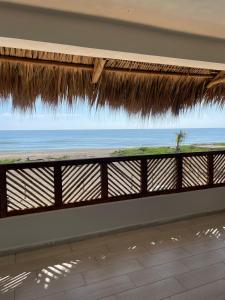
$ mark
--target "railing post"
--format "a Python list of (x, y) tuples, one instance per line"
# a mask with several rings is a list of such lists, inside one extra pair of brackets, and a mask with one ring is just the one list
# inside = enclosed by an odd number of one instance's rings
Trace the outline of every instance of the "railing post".
[(208, 184), (209, 186), (213, 186), (214, 169), (213, 162), (213, 154), (208, 153), (210, 154), (207, 155), (208, 167)]
[(6, 175), (6, 170), (5, 168), (0, 166), (0, 217), (6, 217), (7, 213), (7, 196)]
[(57, 164), (57, 165), (54, 166), (54, 191), (55, 201), (55, 205), (57, 208), (62, 207), (62, 177), (61, 166)]
[(102, 162), (100, 165), (101, 177), (101, 198), (103, 199), (107, 199), (108, 197), (108, 167), (106, 162)]
[(147, 194), (148, 192), (148, 177), (147, 179), (148, 175), (147, 164), (147, 160), (146, 158), (142, 158), (141, 161), (141, 193), (143, 196)]
[(176, 187), (178, 191), (182, 190), (182, 183), (183, 179), (182, 181), (183, 173), (183, 160), (182, 156), (178, 155), (177, 155), (176, 159), (177, 175), (177, 185)]

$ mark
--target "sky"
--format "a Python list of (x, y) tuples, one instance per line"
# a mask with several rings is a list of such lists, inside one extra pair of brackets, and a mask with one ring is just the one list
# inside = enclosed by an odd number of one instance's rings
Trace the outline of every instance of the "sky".
[(168, 128), (225, 128), (225, 108), (221, 109), (217, 107), (199, 107), (183, 114), (177, 118), (168, 115), (158, 118), (151, 118), (148, 120), (142, 120), (137, 117), (130, 117), (123, 111), (112, 112), (106, 108), (96, 112), (96, 110), (90, 110), (86, 104), (81, 104), (73, 109), (72, 111), (64, 105), (55, 111), (51, 111), (49, 108), (42, 105), (40, 100), (38, 99), (35, 112), (25, 114), (17, 111), (13, 111), (10, 101), (0, 105), (0, 130), (55, 130), (78, 129), (123, 129)]

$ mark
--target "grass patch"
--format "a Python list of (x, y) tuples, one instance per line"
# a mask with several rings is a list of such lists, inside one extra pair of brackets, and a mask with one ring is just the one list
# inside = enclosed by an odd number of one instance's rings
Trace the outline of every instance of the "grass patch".
[(52, 161), (56, 161), (60, 160), (61, 161), (70, 159), (70, 157), (66, 155), (58, 157), (53, 158), (53, 157), (39, 158), (34, 159), (24, 158), (23, 159), (19, 158), (14, 158), (0, 159), (0, 164), (5, 164), (18, 163), (22, 163), (27, 162), (25, 163), (37, 162)]
[(19, 159), (15, 159), (11, 158), (13, 159), (2, 159), (0, 160), (0, 164), (8, 164), (21, 162), (21, 159), (17, 158)]
[[(114, 151), (112, 154), (114, 156), (126, 156), (139, 155), (164, 154), (168, 154), (175, 153), (175, 147), (140, 147), (138, 148), (131, 148)], [(181, 152), (185, 153), (188, 152), (194, 152), (209, 151), (213, 149), (206, 147), (208, 146), (203, 147), (199, 147), (196, 145), (185, 145), (181, 146)]]

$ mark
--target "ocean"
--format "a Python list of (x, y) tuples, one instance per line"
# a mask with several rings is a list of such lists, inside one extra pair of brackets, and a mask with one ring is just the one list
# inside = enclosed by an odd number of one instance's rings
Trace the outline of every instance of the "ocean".
[[(175, 145), (175, 137), (179, 129), (123, 129), (119, 130), (55, 130), (57, 131), (49, 130), (33, 130), (22, 131), (18, 130), (0, 131), (0, 152), (40, 151), (58, 150), (87, 149), (104, 149), (149, 146), (171, 146)], [(186, 133), (184, 144), (205, 143), (210, 143), (225, 142), (225, 128), (219, 128), (201, 129), (183, 129)]]

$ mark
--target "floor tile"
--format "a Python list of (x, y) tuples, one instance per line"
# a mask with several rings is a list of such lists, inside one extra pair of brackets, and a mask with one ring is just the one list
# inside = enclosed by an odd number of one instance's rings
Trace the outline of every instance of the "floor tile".
[(196, 269), (213, 264), (220, 262), (223, 262), (225, 259), (225, 249), (217, 249), (219, 250), (215, 250), (206, 252), (196, 255), (190, 256), (192, 257), (181, 258), (181, 262), (188, 266), (191, 269)]
[(145, 267), (157, 265), (180, 259), (182, 258), (191, 256), (191, 254), (185, 250), (181, 248), (176, 248), (168, 251), (157, 253), (159, 254), (147, 254), (140, 257), (138, 257), (138, 259), (141, 263)]
[(127, 260), (138, 258), (138, 257), (151, 252), (150, 251), (150, 250), (140, 246), (141, 247), (133, 246), (135, 247), (130, 247), (124, 250), (120, 250), (112, 252), (102, 255), (96, 255), (95, 257), (96, 261), (100, 264), (111, 263), (116, 263)]
[(182, 285), (186, 287), (187, 289), (191, 289), (220, 279), (225, 278), (225, 265), (224, 263), (220, 263), (218, 264), (210, 265), (210, 266), (199, 269), (189, 272), (180, 275), (176, 275), (177, 280), (182, 283)]
[(117, 300), (116, 297), (117, 296), (108, 296), (110, 297), (105, 297), (98, 300)]
[(14, 300), (14, 291), (13, 291), (6, 293), (1, 293), (0, 291), (0, 300)]
[(179, 261), (175, 261), (166, 264), (158, 265), (153, 267), (142, 269), (142, 270), (130, 273), (128, 275), (132, 282), (134, 282), (136, 286), (143, 285), (148, 283), (152, 283), (166, 278), (172, 276), (186, 272), (190, 269)]
[(95, 270), (89, 271), (84, 273), (84, 277), (86, 281), (88, 284), (90, 283), (99, 281), (107, 279), (113, 277), (122, 275), (131, 272), (142, 269), (143, 267), (139, 264), (137, 260), (125, 260), (127, 261), (112, 264), (104, 265), (106, 266), (101, 266)]
[(58, 293), (46, 296), (42, 296), (34, 299), (37, 300), (66, 300), (66, 297), (65, 292), (62, 292)]
[(181, 247), (184, 247), (182, 248), (193, 254), (196, 254), (205, 252), (216, 249), (225, 248), (225, 241), (214, 239), (209, 239), (209, 240), (197, 242), (192, 242), (185, 244)]
[(0, 256), (0, 267), (2, 267), (4, 265), (15, 264), (15, 256), (14, 254), (12, 255)]
[(18, 286), (15, 290), (15, 296), (16, 300), (24, 300), (24, 299), (28, 300), (32, 299), (39, 298), (49, 295), (49, 296), (63, 291), (68, 288), (73, 288), (82, 286), (84, 283), (83, 276), (82, 278), (81, 274), (69, 275), (67, 276), (61, 273), (59, 268), (57, 273), (50, 269), (39, 272), (37, 272), (36, 277), (32, 280), (26, 282), (22, 285)]
[(219, 300), (224, 300), (225, 298), (225, 280), (219, 280), (219, 281), (209, 284), (202, 286), (198, 288), (194, 289), (191, 290), (172, 297), (171, 296), (171, 300)]
[(66, 290), (66, 294), (67, 300), (72, 300), (76, 299), (83, 300), (95, 300), (99, 299), (119, 293), (123, 291), (128, 290), (134, 287), (134, 286), (131, 282), (127, 276), (122, 276), (120, 277), (112, 278), (108, 280), (102, 281), (89, 285), (83, 287), (70, 290)]
[(188, 243), (188, 240), (182, 236), (178, 235), (176, 236), (167, 237), (156, 239), (154, 241), (154, 239), (144, 245), (151, 253), (159, 253), (164, 251), (168, 251), (175, 248), (179, 248)]
[(28, 282), (35, 280), (36, 276), (36, 272), (20, 272), (13, 274), (9, 274), (5, 276), (0, 278), (0, 292), (3, 293), (9, 293), (13, 291), (14, 291), (14, 289), (20, 286), (25, 286), (27, 283)]
[(127, 291), (118, 295), (117, 294), (117, 299), (120, 300), (145, 300), (149, 299), (153, 300), (162, 299), (181, 292), (185, 290), (184, 289), (174, 278), (169, 278), (171, 279), (167, 279), (151, 284), (147, 285)]
[(42, 248), (35, 250), (23, 252), (16, 254), (16, 263), (18, 263), (30, 261), (37, 259), (48, 257), (50, 258), (55, 255), (61, 254), (62, 253), (66, 253), (71, 251), (70, 246), (67, 244), (63, 245), (55, 246), (50, 246), (46, 248)]

